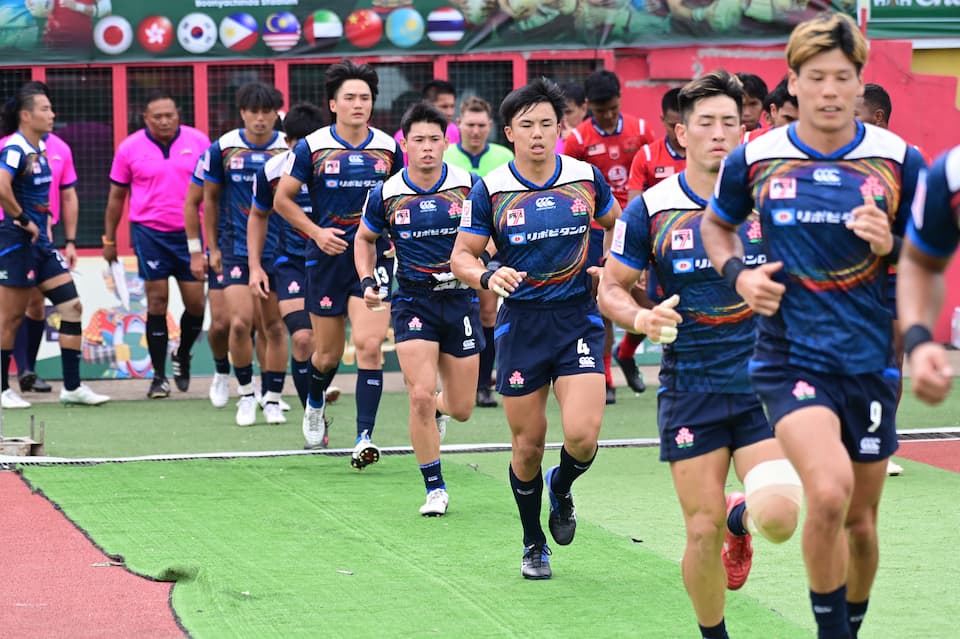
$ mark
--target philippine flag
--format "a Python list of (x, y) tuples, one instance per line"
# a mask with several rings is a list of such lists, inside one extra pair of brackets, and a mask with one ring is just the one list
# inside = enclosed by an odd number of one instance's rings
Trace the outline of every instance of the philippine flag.
[(125, 18), (118, 16), (109, 16), (97, 22), (93, 35), (95, 45), (102, 52), (109, 55), (118, 55), (123, 53), (131, 46), (133, 39), (133, 30), (130, 24)]
[(252, 15), (243, 13), (229, 15), (220, 22), (219, 35), (221, 43), (227, 48), (234, 51), (247, 51), (257, 43), (258, 37), (258, 24)]
[(343, 36), (344, 32), (341, 20), (335, 13), (329, 10), (317, 10), (307, 17), (304, 23), (303, 33), (305, 38), (310, 45), (319, 48), (325, 48), (335, 45)]
[(430, 40), (444, 46), (452, 45), (460, 41), (464, 34), (465, 25), (464, 16), (457, 9), (449, 7), (434, 10), (428, 14), (427, 25), (427, 35)]
[(189, 53), (198, 54), (206, 53), (214, 46), (217, 40), (217, 25), (211, 17), (202, 13), (190, 13), (183, 17), (179, 22), (177, 31), (179, 44)]
[(287, 51), (296, 46), (300, 39), (301, 30), (299, 20), (290, 12), (278, 12), (268, 16), (265, 22), (263, 36), (264, 43), (273, 50), (280, 52)]

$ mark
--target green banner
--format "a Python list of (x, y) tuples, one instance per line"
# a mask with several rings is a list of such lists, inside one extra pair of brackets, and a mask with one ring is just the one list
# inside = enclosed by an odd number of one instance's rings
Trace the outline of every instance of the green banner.
[(690, 43), (783, 40), (795, 24), (825, 9), (854, 11), (850, 0), (689, 0), (677, 5), (661, 0), (302, 0), (0, 0), (0, 64), (19, 65), (39, 63), (186, 60), (358, 55), (455, 54), (478, 51), (605, 48)]
[(901, 38), (905, 39), (922, 38), (956, 38), (960, 33), (960, 0), (870, 0), (870, 11), (868, 21), (868, 36), (874, 38)]

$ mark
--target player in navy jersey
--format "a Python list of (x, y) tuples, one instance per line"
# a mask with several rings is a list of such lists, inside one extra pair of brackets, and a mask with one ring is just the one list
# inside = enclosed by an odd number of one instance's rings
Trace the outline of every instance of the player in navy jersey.
[[(853, 105), (863, 86), (861, 72), (867, 56), (867, 42), (851, 18), (842, 14), (829, 14), (796, 26), (786, 48), (790, 90), (799, 100), (799, 120), (735, 149), (724, 162), (716, 191), (700, 228), (710, 260), (758, 316), (758, 338), (750, 370), (751, 382), (764, 405), (779, 442), (802, 479), (807, 506), (802, 545), (819, 638), (856, 637), (878, 566), (877, 514), (889, 457), (897, 448), (895, 409), (899, 375), (892, 361), (891, 314), (886, 301), (886, 269), (896, 258), (894, 233), (901, 234), (924, 160), (919, 153), (891, 132), (856, 121)], [(736, 229), (755, 209), (759, 211), (769, 263), (747, 270)]]
[[(278, 109), (283, 105), (283, 97), (276, 88), (255, 81), (238, 89), (237, 103), (244, 126), (226, 133), (211, 145), (204, 180), (204, 225), (208, 243), (210, 267), (214, 274), (223, 276), (224, 299), (230, 315), (229, 350), (237, 380), (239, 398), (236, 419), (237, 426), (250, 426), (255, 423), (257, 403), (253, 383), (253, 348), (252, 332), (255, 325), (266, 342), (266, 355), (260, 361), (266, 392), (282, 389), (283, 372), (286, 368), (287, 338), (282, 322), (277, 315), (268, 325), (259, 317), (248, 287), (249, 280), (246, 233), (254, 176), (269, 158), (288, 150), (283, 134), (274, 130)], [(279, 418), (268, 410), (269, 423), (282, 423), (282, 413)], [(262, 257), (272, 263), (275, 255), (266, 253)]]
[[(611, 252), (600, 286), (599, 305), (606, 315), (629, 331), (649, 333), (664, 343), (658, 398), (661, 461), (669, 461), (688, 535), (682, 563), (683, 578), (704, 639), (727, 639), (724, 618), (725, 588), (739, 589), (746, 580), (752, 563), (750, 528), (779, 544), (793, 534), (802, 497), (800, 482), (778, 445), (748, 378), (747, 363), (754, 344), (754, 319), (748, 307), (715, 271), (706, 256), (699, 229), (703, 211), (714, 188), (722, 158), (737, 145), (741, 132), (742, 85), (734, 76), (720, 69), (686, 85), (679, 93), (678, 141), (686, 151), (686, 169), (650, 188), (631, 201), (615, 228)], [(653, 267), (667, 300), (651, 310), (641, 307), (630, 293), (649, 266)], [(766, 261), (759, 222), (755, 216), (739, 230), (746, 258), (755, 265)], [(723, 497), (731, 459), (747, 493), (735, 492)]]
[[(572, 542), (577, 524), (571, 492), (572, 482), (589, 468), (595, 456), (605, 401), (603, 353), (604, 326), (591, 291), (592, 283), (587, 267), (590, 224), (595, 219), (608, 231), (620, 214), (620, 207), (599, 170), (587, 163), (554, 153), (565, 99), (557, 84), (542, 78), (510, 93), (499, 108), (507, 138), (514, 144), (516, 159), (478, 180), (464, 206), (460, 229), (451, 259), (451, 267), (457, 278), (473, 287), (493, 290), (505, 298), (498, 315), (495, 332), (498, 367), (497, 384), (512, 433), (512, 457), (509, 474), (523, 529), (522, 575), (530, 580), (551, 578), (550, 550), (539, 520), (544, 482), (550, 502), (549, 528), (556, 543), (563, 546)], [(561, 408), (564, 441), (559, 466), (550, 467), (544, 479), (541, 468), (547, 426), (545, 410), (551, 383)], [(503, 263), (496, 271), (489, 270), (478, 260), (492, 237)]]
[(931, 332), (943, 301), (944, 278), (942, 274), (956, 250), (960, 236), (960, 145), (945, 153), (934, 162), (927, 174), (924, 187), (918, 188), (898, 270), (897, 298), (898, 314), (904, 327), (903, 340), (911, 368), (913, 393), (922, 401), (932, 404), (940, 403), (945, 399), (951, 387), (953, 371), (947, 359), (943, 345), (934, 341)]
[[(428, 495), (419, 513), (426, 516), (443, 516), (447, 511), (448, 495), (441, 468), (440, 446), (449, 416), (461, 422), (469, 419), (473, 408), (483, 336), (476, 291), (460, 283), (450, 271), (450, 257), (462, 213), (462, 207), (474, 181), (467, 171), (445, 163), (442, 158), (448, 143), (444, 133), (446, 122), (443, 113), (425, 101), (412, 106), (401, 119), (402, 147), (408, 158), (408, 167), (370, 192), (355, 243), (355, 263), (367, 307), (374, 311), (382, 304), (379, 287), (373, 275), (377, 256), (377, 241), (387, 231), (397, 250), (397, 289), (393, 296), (391, 312), (398, 357), (409, 396), (409, 432)], [(438, 371), (442, 390), (436, 393)]]
[[(315, 347), (310, 366), (310, 388), (302, 425), (306, 448), (321, 446), (326, 430), (324, 419), (325, 394), (343, 354), (345, 341), (345, 318), (349, 316), (357, 360), (357, 438), (350, 463), (359, 470), (379, 459), (379, 450), (371, 441), (383, 384), (381, 347), (388, 329), (390, 314), (367, 309), (354, 266), (353, 243), (368, 191), (402, 169), (399, 146), (391, 136), (368, 125), (378, 90), (378, 76), (371, 66), (346, 60), (328, 67), (325, 87), (335, 124), (317, 130), (296, 145), (275, 193), (274, 209), (308, 239), (306, 250), (307, 282), (306, 304), (314, 331)], [(383, 255), (391, 248), (384, 239), (379, 243), (376, 275), (379, 286), (389, 291), (394, 260)], [(308, 189), (313, 208), (308, 216), (295, 200), (304, 184)]]
[[(11, 135), (0, 152), (0, 203), (4, 213), (0, 226), (0, 329), (0, 364), (3, 393), (9, 390), (8, 370), (17, 332), (25, 313), (32, 289), (36, 286), (57, 308), (61, 320), (59, 328), (62, 371), (64, 384), (59, 397), (62, 402), (93, 405), (105, 403), (109, 398), (80, 383), (81, 337), (82, 306), (66, 260), (52, 243), (49, 235), (50, 195), (52, 175), (42, 137), (52, 132), (55, 115), (50, 100), (41, 86), (34, 84), (22, 87), (3, 109), (3, 126), (6, 133)], [(75, 260), (76, 219), (72, 210), (64, 209), (62, 213), (69, 255)]]

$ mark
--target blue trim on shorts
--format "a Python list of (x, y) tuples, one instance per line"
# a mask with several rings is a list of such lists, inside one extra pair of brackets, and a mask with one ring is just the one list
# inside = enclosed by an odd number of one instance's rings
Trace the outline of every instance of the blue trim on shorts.
[(511, 326), (509, 322), (505, 324), (496, 328), (494, 332), (494, 339), (497, 339), (509, 331)]

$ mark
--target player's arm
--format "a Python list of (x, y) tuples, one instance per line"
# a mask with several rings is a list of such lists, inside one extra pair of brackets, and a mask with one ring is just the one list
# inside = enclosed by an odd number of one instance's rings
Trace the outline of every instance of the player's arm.
[(198, 280), (203, 281), (206, 277), (206, 262), (203, 252), (203, 245), (201, 236), (200, 217), (199, 211), (203, 201), (204, 193), (202, 183), (191, 181), (188, 186), (184, 202), (183, 213), (185, 231), (190, 259), (190, 272)]
[(247, 246), (248, 254), (249, 286), (253, 295), (262, 299), (268, 299), (270, 291), (268, 277), (262, 266), (262, 258), (268, 226), (270, 211), (262, 209), (255, 201), (251, 204), (250, 212), (247, 223)]
[(0, 206), (7, 215), (12, 217), (13, 221), (25, 231), (31, 235), (31, 242), (36, 242), (39, 237), (39, 229), (25, 214), (21, 206), (14, 196), (12, 187), (13, 179), (13, 173), (5, 160), (0, 166), (5, 170), (0, 170)]
[(633, 157), (629, 171), (628, 178), (628, 203), (633, 201), (637, 197), (645, 190), (646, 167), (647, 163), (650, 159), (651, 151), (649, 145), (644, 145)]
[(377, 259), (377, 241), (383, 234), (386, 228), (385, 220), (386, 216), (382, 198), (382, 185), (378, 185), (369, 191), (364, 204), (362, 217), (355, 236), (354, 247), (354, 262), (356, 271), (361, 283), (361, 290), (365, 304), (370, 310), (384, 310), (380, 293), (380, 286), (375, 275), (375, 270)]
[[(118, 227), (122, 218), (124, 209), (130, 190), (129, 186), (113, 182), (110, 185), (104, 217), (104, 230), (102, 252), (104, 259), (108, 262), (113, 262), (117, 260), (116, 236)], [(66, 218), (64, 222), (66, 232)]]
[(220, 213), (220, 203), (222, 192), (222, 185), (209, 179), (205, 179), (203, 187), (203, 201), (204, 213), (203, 222), (204, 232), (207, 239), (209, 266), (218, 275), (222, 273), (222, 254), (219, 247), (218, 228)]
[(75, 186), (70, 186), (61, 190), (60, 194), (61, 218), (64, 227), (65, 239), (65, 245), (63, 253), (68, 265), (68, 268), (72, 269), (76, 267), (77, 260), (76, 237), (78, 223), (79, 205), (77, 192)]

